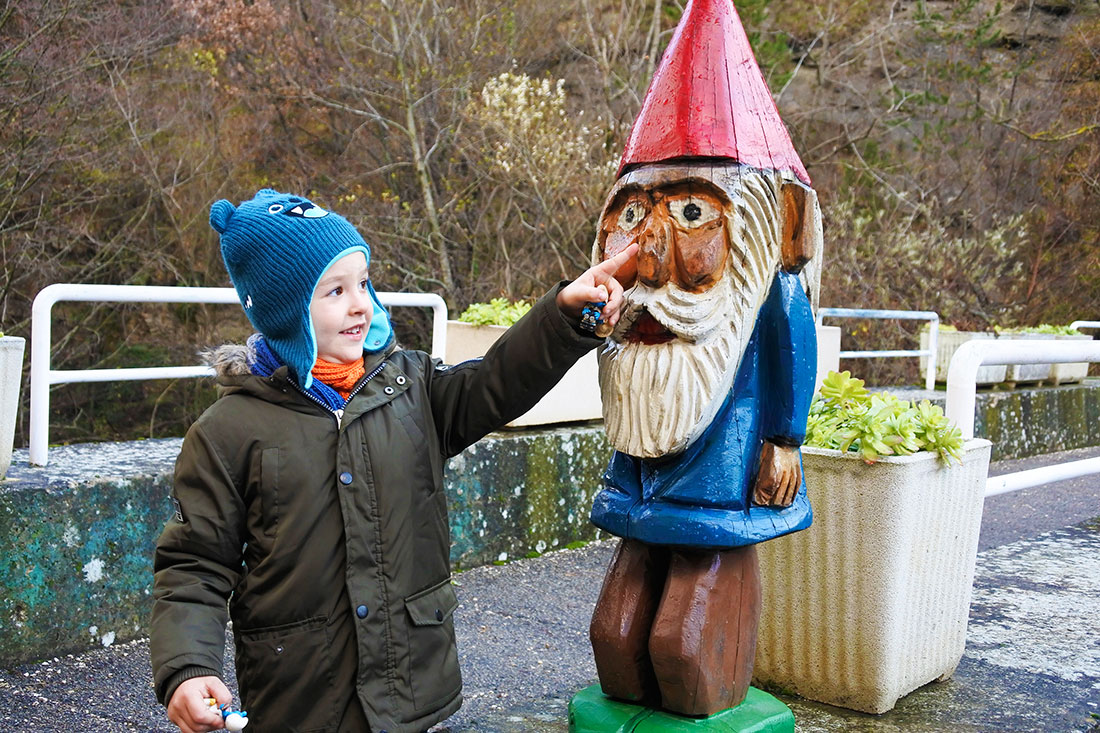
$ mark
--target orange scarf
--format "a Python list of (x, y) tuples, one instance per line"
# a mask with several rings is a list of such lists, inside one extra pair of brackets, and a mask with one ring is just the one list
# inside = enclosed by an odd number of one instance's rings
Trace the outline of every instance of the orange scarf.
[(349, 364), (341, 364), (328, 362), (318, 358), (311, 371), (313, 376), (331, 387), (339, 393), (346, 401), (354, 387), (365, 374), (364, 363), (361, 359)]

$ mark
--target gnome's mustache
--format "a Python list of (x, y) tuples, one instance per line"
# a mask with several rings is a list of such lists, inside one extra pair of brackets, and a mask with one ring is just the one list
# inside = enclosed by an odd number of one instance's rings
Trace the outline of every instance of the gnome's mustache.
[[(729, 328), (730, 292), (728, 288), (714, 287), (702, 294), (687, 292), (670, 282), (656, 289), (639, 282), (625, 294), (620, 320), (610, 337), (612, 341), (623, 342), (655, 340), (668, 340), (667, 335), (691, 343), (702, 343), (710, 340), (719, 328)], [(654, 334), (654, 325), (647, 322), (647, 315), (661, 329), (667, 331), (666, 338), (661, 339)]]

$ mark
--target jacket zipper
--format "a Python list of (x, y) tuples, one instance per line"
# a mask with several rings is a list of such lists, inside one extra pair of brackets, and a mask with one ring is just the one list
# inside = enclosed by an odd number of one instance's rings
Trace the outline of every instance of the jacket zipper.
[[(330, 412), (336, 420), (338, 431), (341, 426), (342, 417), (344, 410), (340, 409), (333, 410), (326, 405), (321, 400), (302, 388), (295, 381), (287, 380), (302, 394), (309, 399), (323, 408), (326, 412)], [(353, 390), (345, 401), (345, 405), (364, 387), (385, 368), (387, 362), (383, 361), (362, 380)]]

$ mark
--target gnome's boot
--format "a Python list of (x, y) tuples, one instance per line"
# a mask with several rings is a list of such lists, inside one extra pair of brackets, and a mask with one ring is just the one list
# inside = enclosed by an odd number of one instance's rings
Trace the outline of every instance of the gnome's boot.
[(607, 695), (634, 703), (658, 707), (661, 699), (656, 678), (649, 657), (650, 632), (665, 583), (669, 550), (632, 540), (622, 540), (615, 552), (604, 580), (591, 622), (590, 637), (602, 691)]
[(758, 563), (754, 545), (722, 551), (696, 551), (676, 550), (672, 552), (664, 591), (649, 640), (649, 652), (661, 693), (662, 707), (676, 713), (692, 716), (706, 716), (741, 703), (746, 696), (752, 672), (761, 598)]

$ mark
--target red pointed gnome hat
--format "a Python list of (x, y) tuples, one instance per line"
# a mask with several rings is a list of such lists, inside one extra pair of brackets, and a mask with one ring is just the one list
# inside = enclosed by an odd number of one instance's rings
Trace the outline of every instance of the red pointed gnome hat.
[(758, 66), (732, 0), (691, 0), (655, 73), (627, 142), (617, 175), (621, 176), (628, 167), (678, 158), (727, 158), (756, 168), (793, 171), (800, 180), (810, 185), (810, 179), (793, 145)]

